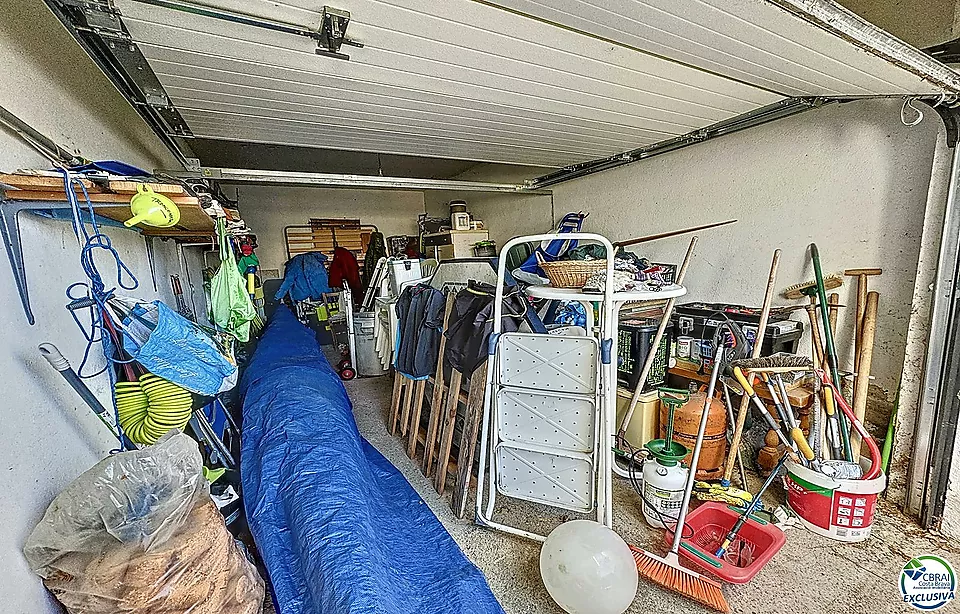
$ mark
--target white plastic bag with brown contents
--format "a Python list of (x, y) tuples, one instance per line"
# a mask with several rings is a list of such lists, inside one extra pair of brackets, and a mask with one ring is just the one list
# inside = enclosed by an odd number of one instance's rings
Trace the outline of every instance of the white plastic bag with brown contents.
[(223, 518), (209, 496), (209, 486), (202, 474), (202, 461), (196, 441), (180, 433), (172, 433), (145, 449), (111, 455), (75, 480), (53, 500), (41, 521), (28, 538), (23, 551), (28, 563), (70, 614), (255, 614), (261, 611), (264, 595), (264, 582), (226, 528)]

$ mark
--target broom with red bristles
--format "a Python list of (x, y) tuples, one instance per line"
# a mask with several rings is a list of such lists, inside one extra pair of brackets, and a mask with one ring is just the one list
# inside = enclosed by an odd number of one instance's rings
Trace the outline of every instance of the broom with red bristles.
[(708, 420), (710, 407), (722, 361), (724, 348), (721, 342), (716, 349), (713, 367), (699, 426), (696, 442), (691, 457), (689, 474), (685, 486), (683, 500), (674, 530), (672, 546), (666, 556), (661, 557), (630, 545), (640, 575), (668, 589), (672, 590), (721, 612), (729, 612), (729, 606), (723, 594), (719, 583), (707, 578), (696, 572), (681, 566), (678, 555), (687, 513), (696, 476), (696, 470)]

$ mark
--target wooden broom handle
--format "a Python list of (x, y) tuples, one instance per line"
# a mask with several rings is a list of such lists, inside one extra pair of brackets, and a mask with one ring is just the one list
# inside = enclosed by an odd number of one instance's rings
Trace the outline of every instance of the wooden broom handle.
[[(760, 356), (774, 293), (781, 250), (777, 249), (774, 252), (770, 270), (755, 341), (751, 356), (754, 360)], [(729, 484), (732, 476), (737, 456), (736, 452), (739, 448), (743, 433), (750, 400), (749, 396), (744, 392), (741, 397), (741, 401), (734, 431), (723, 476), (723, 484)], [(697, 471), (693, 467), (691, 471)]]
[[(857, 419), (863, 422), (865, 419), (870, 375), (872, 364), (878, 310), (879, 292), (871, 291), (867, 295), (861, 334), (861, 345), (859, 351), (859, 365), (855, 381), (853, 411)], [(862, 444), (862, 439), (855, 430), (851, 434), (851, 445), (854, 461), (859, 461)]]
[(712, 228), (728, 225), (739, 221), (736, 219), (726, 221), (708, 224), (672, 231), (650, 235), (613, 243), (614, 248), (624, 247), (666, 238)]

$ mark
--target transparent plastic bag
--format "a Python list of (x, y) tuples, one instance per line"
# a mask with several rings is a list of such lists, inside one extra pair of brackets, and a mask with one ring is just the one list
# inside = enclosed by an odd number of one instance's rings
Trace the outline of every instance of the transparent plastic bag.
[(261, 612), (265, 584), (225, 527), (224, 520), (210, 498), (197, 443), (182, 433), (173, 433), (144, 449), (112, 455), (79, 477), (54, 499), (41, 521), (28, 538), (23, 552), (28, 562), (70, 614), (254, 614)]

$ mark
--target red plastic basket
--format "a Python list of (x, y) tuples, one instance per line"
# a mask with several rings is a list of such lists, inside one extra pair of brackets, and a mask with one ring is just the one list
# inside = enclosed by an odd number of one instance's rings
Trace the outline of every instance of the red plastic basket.
[[(750, 581), (786, 542), (786, 535), (777, 527), (751, 516), (741, 529), (736, 539), (723, 559), (718, 559), (714, 554), (727, 533), (732, 529), (742, 511), (722, 503), (708, 501), (688, 514), (686, 525), (694, 531), (692, 537), (681, 540), (680, 556), (724, 581), (735, 584), (744, 584)], [(665, 537), (668, 543), (672, 542), (673, 534), (667, 530)]]

